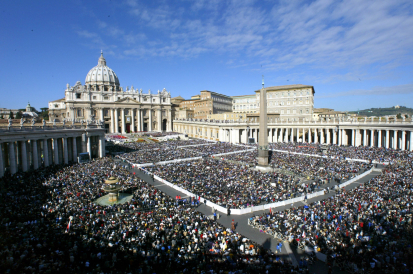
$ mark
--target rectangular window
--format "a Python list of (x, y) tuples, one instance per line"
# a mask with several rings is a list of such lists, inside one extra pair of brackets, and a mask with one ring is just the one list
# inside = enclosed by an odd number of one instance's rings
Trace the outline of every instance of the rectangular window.
[(102, 100), (109, 100), (108, 96), (106, 96), (102, 98), (104, 99)]
[(92, 99), (95, 100), (97, 99), (97, 96), (93, 96)]
[(81, 99), (81, 94), (80, 93), (76, 93), (76, 99)]

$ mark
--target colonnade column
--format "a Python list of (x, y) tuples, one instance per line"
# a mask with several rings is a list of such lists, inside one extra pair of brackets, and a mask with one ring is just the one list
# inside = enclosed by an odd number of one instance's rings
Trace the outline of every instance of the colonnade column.
[(17, 171), (16, 155), (15, 152), (15, 146), (14, 142), (9, 142), (8, 145), (9, 150), (9, 154), (10, 170), (11, 174), (15, 174)]
[(367, 146), (368, 142), (367, 144), (367, 131), (365, 128), (363, 131), (363, 146)]
[(48, 146), (48, 142), (47, 140), (49, 139), (43, 139), (43, 151), (44, 165), (45, 167), (49, 166), (50, 162), (49, 164), (49, 155)]
[(114, 111), (115, 115), (114, 119), (115, 123), (115, 131), (114, 131), (115, 133), (119, 132), (119, 121), (118, 117), (119, 115), (118, 110), (116, 107)]
[(355, 129), (352, 129), (352, 140), (351, 145), (354, 146), (355, 146)]
[(63, 137), (63, 152), (64, 160), (64, 164), (68, 164), (68, 149), (67, 138), (65, 137)]
[(140, 108), (138, 109), (137, 110), (137, 132), (142, 131), (141, 128), (141, 112)]
[(27, 150), (26, 141), (21, 141), (21, 146), (22, 162), (22, 168), (23, 172), (27, 172), (28, 170), (27, 152)]
[(409, 148), (410, 151), (413, 151), (413, 131), (410, 131), (409, 134), (410, 135)]
[(343, 129), (339, 129), (338, 136), (338, 145), (341, 146), (343, 141)]
[(324, 137), (324, 130), (322, 127), (320, 130), (320, 144), (324, 144), (324, 140), (325, 142)]
[(318, 143), (318, 130), (317, 127), (314, 131), (314, 143)]
[(311, 139), (312, 136), (311, 135), (311, 128), (308, 128), (308, 143), (311, 143), (312, 139), (311, 141), (312, 137)]
[(378, 147), (382, 147), (382, 130), (378, 130)]
[(374, 147), (375, 131), (376, 130), (372, 129), (370, 131), (370, 147)]
[(113, 133), (115, 132), (115, 128), (114, 113), (114, 109), (110, 109), (110, 119), (111, 117), (110, 124), (110, 132)]
[(54, 160), (54, 164), (57, 165), (59, 164), (59, 160), (58, 145), (57, 138), (53, 138), (53, 146)]
[(405, 150), (406, 135), (406, 131), (403, 130), (402, 133), (401, 140), (402, 138), (401, 145), (401, 150)]
[(291, 128), (290, 142), (293, 143), (294, 141), (294, 128)]
[(338, 144), (337, 141), (337, 134), (340, 132), (336, 129), (338, 128), (334, 128), (332, 129), (333, 139), (333, 144)]
[(34, 169), (38, 169), (39, 165), (38, 158), (38, 151), (37, 140), (30, 140), (30, 141), (32, 145), (33, 155), (32, 153), (33, 157), (33, 167)]
[(126, 129), (125, 116), (125, 110), (123, 107), (121, 110), (121, 133), (124, 134), (126, 133)]
[(327, 144), (330, 144), (330, 129), (328, 128), (326, 128), (326, 132)]
[(0, 141), (0, 178), (4, 176), (4, 168), (3, 153), (2, 149), (3, 145)]
[(72, 147), (73, 161), (76, 162), (77, 162), (77, 146), (76, 137), (73, 137), (72, 140)]
[(130, 132), (135, 132), (135, 109), (131, 108), (133, 109), (130, 109), (131, 113), (131, 125)]
[(390, 142), (390, 134), (389, 130), (386, 130), (386, 146), (384, 147), (389, 148)]

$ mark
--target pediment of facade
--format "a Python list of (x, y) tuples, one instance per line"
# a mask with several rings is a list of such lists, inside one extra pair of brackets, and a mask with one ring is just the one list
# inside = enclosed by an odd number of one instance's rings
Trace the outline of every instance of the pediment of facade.
[(133, 104), (140, 104), (138, 105), (142, 104), (138, 101), (132, 98), (130, 98), (126, 97), (128, 98), (123, 98), (118, 100), (113, 103), (118, 104), (122, 104), (126, 103)]

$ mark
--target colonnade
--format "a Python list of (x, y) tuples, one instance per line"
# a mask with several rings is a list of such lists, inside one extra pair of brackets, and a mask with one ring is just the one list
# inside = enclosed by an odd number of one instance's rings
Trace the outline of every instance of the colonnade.
[(71, 162), (77, 162), (78, 154), (87, 151), (92, 158), (105, 156), (105, 141), (103, 129), (94, 129), (89, 132), (80, 130), (38, 130), (30, 132), (20, 131), (16, 132), (10, 131), (0, 131), (0, 178), (8, 171), (12, 174), (20, 171), (25, 172), (31, 169), (37, 169), (42, 166), (46, 167), (50, 165), (67, 164)]
[[(413, 123), (409, 122), (365, 124), (366, 123), (294, 123), (296, 124), (291, 123), (274, 123), (268, 124), (268, 142), (300, 142), (326, 144), (332, 144), (350, 146), (362, 146), (379, 147), (413, 151)], [(226, 142), (237, 143), (248, 143), (249, 138), (253, 138), (256, 143), (259, 138), (259, 127), (258, 123), (244, 123), (236, 122), (232, 123), (224, 122), (202, 122), (190, 120), (174, 120), (174, 131), (187, 134), (191, 137), (203, 138)], [(207, 133), (213, 132), (212, 136)]]

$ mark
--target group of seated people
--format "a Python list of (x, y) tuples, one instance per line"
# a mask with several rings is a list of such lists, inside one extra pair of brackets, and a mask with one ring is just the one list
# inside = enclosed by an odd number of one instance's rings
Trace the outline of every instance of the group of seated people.
[[(168, 196), (123, 168), (121, 164), (109, 158), (104, 158), (87, 163), (68, 166), (52, 166), (34, 171), (6, 176), (0, 179), (1, 190), (0, 219), (1, 232), (0, 243), (0, 273), (6, 273), (223, 273), (296, 273), (300, 273), (286, 258), (276, 254), (200, 213), (187, 202), (179, 201)], [(118, 178), (122, 186), (122, 191), (132, 195), (130, 202), (120, 205), (101, 206), (93, 202), (105, 194), (102, 189), (104, 182), (111, 176)]]
[(350, 191), (343, 190), (330, 198), (322, 201), (312, 203), (307, 206), (297, 207), (277, 212), (267, 213), (251, 218), (252, 224), (259, 225), (267, 232), (278, 237), (289, 239), (291, 242), (300, 243), (325, 254), (339, 265), (349, 264), (352, 270), (373, 269), (379, 273), (409, 273), (413, 266), (413, 251), (412, 247), (413, 233), (412, 219), (413, 185), (413, 158), (409, 158), (385, 167), (381, 175)]

